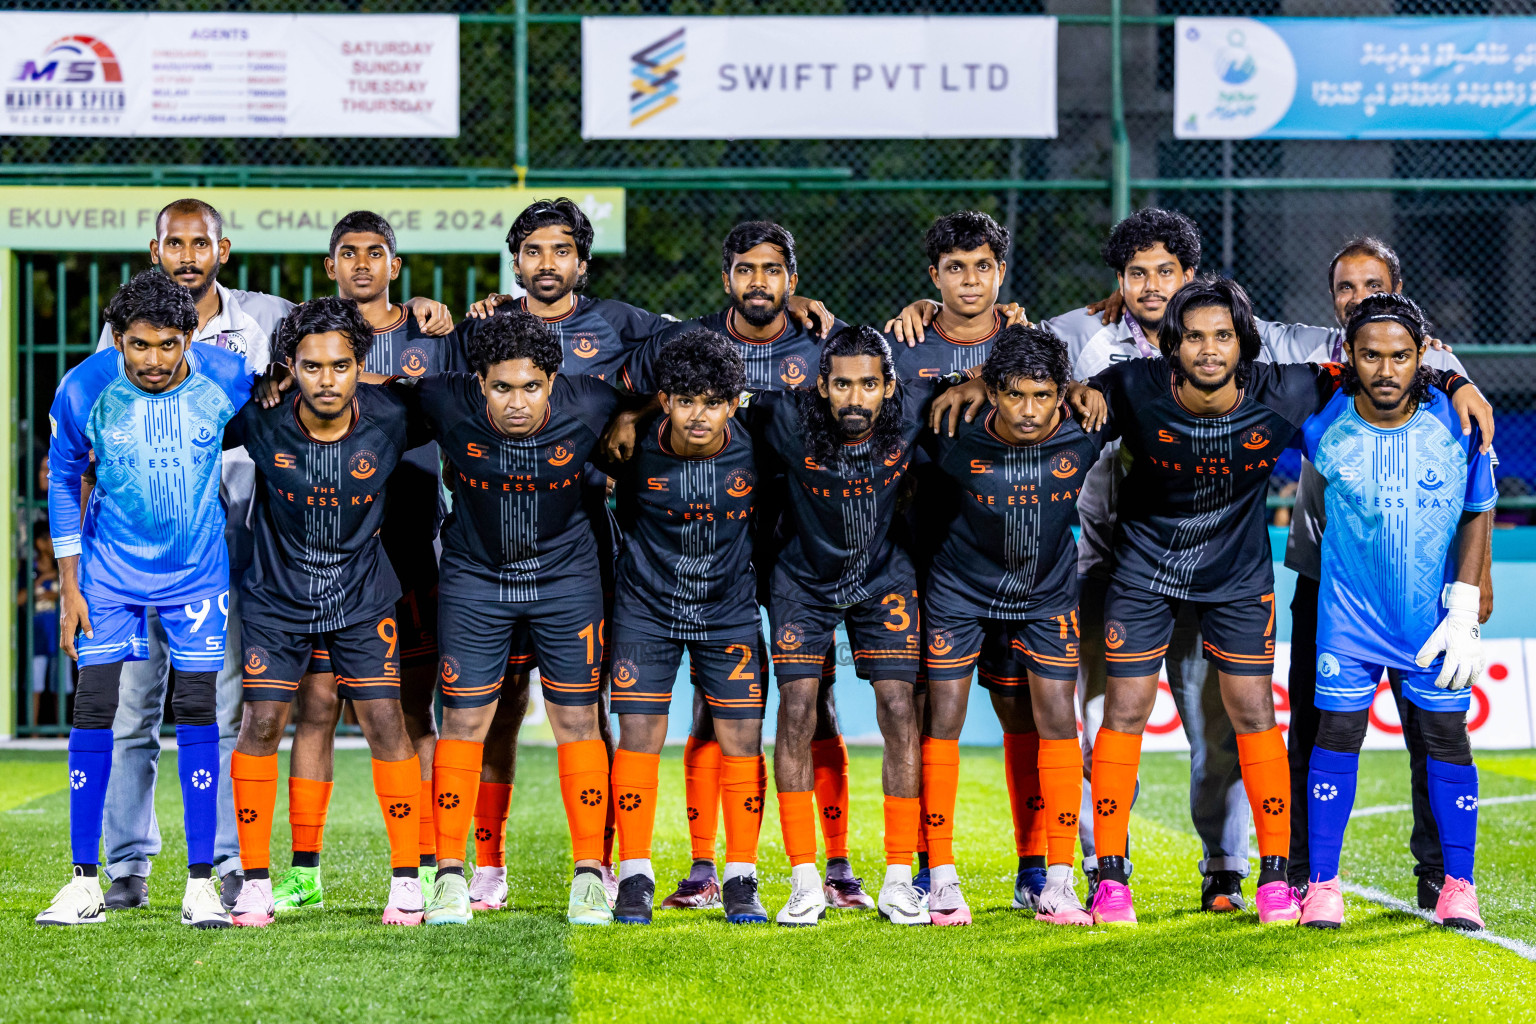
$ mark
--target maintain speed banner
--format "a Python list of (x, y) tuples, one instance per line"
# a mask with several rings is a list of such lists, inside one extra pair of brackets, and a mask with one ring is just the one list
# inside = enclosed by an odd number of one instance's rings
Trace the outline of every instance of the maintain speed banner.
[(1176, 19), (1175, 135), (1180, 138), (1299, 138), (1303, 139), (1388, 138), (1536, 138), (1536, 18), (1190, 18)]
[(592, 17), (582, 19), (582, 129), (584, 138), (819, 138), (1056, 137), (1056, 18), (1046, 17), (770, 17)]
[(459, 132), (458, 18), (451, 15), (312, 15), (203, 13), (0, 12), (0, 73), (5, 74), (5, 109), (0, 135), (106, 136), (357, 137), (457, 136)]

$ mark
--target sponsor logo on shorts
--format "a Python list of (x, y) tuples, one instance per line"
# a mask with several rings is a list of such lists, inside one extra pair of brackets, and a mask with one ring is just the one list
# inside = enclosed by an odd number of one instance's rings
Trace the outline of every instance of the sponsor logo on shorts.
[(244, 670), (245, 674), (255, 676), (263, 674), (268, 671), (268, 653), (261, 647), (253, 645), (246, 647), (245, 653)]
[(929, 653), (940, 656), (950, 653), (954, 650), (952, 633), (947, 630), (941, 630), (930, 634), (928, 646)]
[(573, 460), (575, 452), (575, 443), (569, 439), (564, 439), (547, 447), (545, 453), (548, 463), (555, 467), (563, 467)]
[(1266, 426), (1260, 425), (1247, 432), (1242, 443), (1243, 447), (1250, 450), (1259, 450), (1268, 446), (1272, 438), (1271, 430)]
[(726, 478), (726, 490), (728, 495), (737, 498), (744, 497), (751, 493), (754, 485), (754, 477), (752, 473), (743, 469), (737, 469), (729, 473)]
[(410, 377), (419, 377), (426, 373), (429, 365), (429, 357), (425, 350), (419, 347), (413, 346), (401, 352), (400, 366), (402, 373)]
[(1330, 653), (1325, 652), (1319, 656), (1317, 664), (1318, 671), (1321, 676), (1330, 678), (1337, 677), (1340, 673), (1341, 667), (1336, 657)]
[(579, 358), (588, 359), (593, 358), (599, 354), (599, 348), (598, 341), (595, 335), (583, 333), (575, 336), (571, 352)]
[(614, 686), (620, 688), (628, 688), (634, 685), (638, 680), (638, 671), (634, 663), (628, 659), (620, 659), (613, 661), (611, 679)]
[(1112, 650), (1120, 648), (1125, 642), (1127, 633), (1124, 626), (1117, 620), (1110, 619), (1105, 622), (1105, 641), (1106, 647)]
[(439, 677), (444, 684), (453, 684), (459, 680), (461, 671), (460, 664), (451, 656), (443, 655), (440, 660)]
[(1059, 453), (1052, 459), (1051, 470), (1052, 475), (1061, 479), (1069, 478), (1077, 472), (1080, 464), (1079, 457), (1075, 451), (1064, 451)]
[(777, 631), (776, 644), (781, 650), (792, 651), (801, 647), (804, 640), (804, 635), (800, 625), (793, 623), (786, 623)]
[(809, 379), (809, 367), (806, 358), (796, 355), (783, 358), (779, 365), (779, 375), (783, 383), (789, 387), (802, 387)]
[(368, 450), (359, 450), (353, 454), (349, 460), (349, 473), (358, 480), (366, 480), (373, 476), (378, 470), (378, 459), (375, 453)]

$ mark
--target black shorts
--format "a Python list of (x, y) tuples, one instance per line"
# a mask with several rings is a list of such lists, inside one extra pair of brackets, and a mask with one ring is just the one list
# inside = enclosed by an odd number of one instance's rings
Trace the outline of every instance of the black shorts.
[(400, 699), (398, 635), (393, 616), (365, 620), (339, 630), (317, 633), (293, 633), (284, 628), (246, 618), (241, 623), (243, 651), (243, 699), (247, 701), (271, 701), (292, 702), (305, 671), (316, 672), (313, 655), (317, 650), (327, 654), (324, 671), (335, 671), (338, 697), (349, 700)]
[(844, 624), (851, 644), (856, 675), (866, 680), (887, 679), (915, 682), (919, 671), (921, 627), (918, 596), (912, 579), (897, 582), (887, 591), (845, 608), (823, 603), (793, 584), (777, 580), (770, 595), (769, 614), (773, 637), (770, 651), (777, 680), (822, 677), (825, 657), (833, 648), (836, 625)]
[(539, 666), (544, 702), (563, 706), (584, 706), (597, 703), (599, 667), (603, 657), (603, 601), (596, 589), (568, 587), (562, 595), (525, 602), (505, 602), (441, 590), (439, 596), (439, 679), (444, 707), (469, 708), (489, 705), (499, 698), (503, 678), (508, 669), (519, 670), (512, 662), (514, 641), (526, 634), (533, 661)]
[(401, 597), (396, 603), (396, 619), (400, 627), (401, 662), (403, 666), (422, 665), (436, 665), (438, 652), (437, 627), (438, 607), (438, 586), (434, 564), (433, 579), (404, 590)]
[(1175, 620), (1184, 605), (1192, 606), (1199, 617), (1205, 658), (1219, 670), (1234, 675), (1259, 676), (1272, 675), (1275, 643), (1275, 601), (1273, 593), (1214, 602), (1170, 597), (1111, 579), (1104, 598), (1104, 642), (1108, 676), (1132, 678), (1158, 674), (1174, 631)]
[(766, 699), (762, 680), (766, 670), (763, 660), (765, 645), (760, 631), (731, 639), (689, 641), (630, 634), (619, 630), (612, 645), (611, 708), (617, 714), (666, 715), (684, 651), (688, 654), (691, 684), (702, 693), (713, 719), (762, 720)]
[(1014, 621), (950, 615), (929, 607), (924, 618), (925, 645), (924, 657), (929, 679), (969, 679), (974, 668), (985, 689), (1005, 695), (1017, 695), (1020, 687), (1027, 686), (1029, 671), (1044, 679), (1075, 680), (1077, 676), (1079, 636), (1076, 612), (1050, 618)]

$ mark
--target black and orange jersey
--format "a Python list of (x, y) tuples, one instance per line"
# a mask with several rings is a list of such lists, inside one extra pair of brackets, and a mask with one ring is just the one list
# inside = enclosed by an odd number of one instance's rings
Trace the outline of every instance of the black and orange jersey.
[(914, 444), (923, 427), (926, 409), (938, 386), (935, 380), (904, 381), (881, 414), (896, 413), (901, 422), (898, 442), (878, 452), (870, 439), (843, 444), (835, 463), (824, 465), (812, 458), (802, 427), (802, 408), (808, 403), (826, 401), (812, 390), (752, 393), (739, 409), (738, 418), (750, 431), (760, 452), (774, 452), (788, 478), (787, 510), (780, 530), (785, 539), (774, 574), (786, 574), (802, 588), (825, 596), (828, 604), (845, 607), (909, 583), (914, 572), (901, 519), (896, 514), (902, 479), (912, 459)]
[(925, 329), (922, 341), (917, 346), (909, 346), (887, 334), (887, 342), (892, 351), (897, 375), (903, 379), (936, 378), (955, 373), (966, 373), (983, 364), (990, 353), (993, 342), (1004, 326), (1002, 314), (994, 307), (992, 330), (985, 338), (970, 342), (955, 340), (944, 333), (936, 318)]
[[(617, 300), (590, 297), (575, 293), (571, 310), (559, 317), (540, 317), (560, 341), (565, 352), (560, 373), (593, 376), (616, 385), (620, 383), (621, 371), (633, 352), (647, 340), (675, 325), (675, 321)], [(465, 350), (474, 333), (486, 322), (482, 319), (466, 318), (455, 327), (458, 344)], [(498, 308), (528, 310), (525, 297)]]
[(544, 423), (527, 437), (508, 437), (491, 420), (477, 375), (452, 373), (393, 383), (391, 387), (428, 426), (448, 461), (453, 510), (442, 525), (442, 585), (456, 584), (461, 592), (482, 593), (491, 600), (530, 601), (556, 593), (560, 587), (593, 587), (598, 577), (597, 553), (591, 525), (581, 501), (583, 470), (621, 396), (596, 377), (560, 374), (554, 379)]
[(930, 456), (936, 485), (919, 491), (919, 499), (931, 508), (922, 521), (936, 523), (938, 536), (929, 539), (935, 550), (928, 581), (930, 601), (941, 593), (945, 609), (974, 613), (979, 618), (1006, 620), (1038, 619), (1067, 613), (1077, 608), (1076, 543), (1072, 530), (1078, 494), (1103, 445), (1098, 433), (1087, 433), (1064, 411), (1061, 423), (1047, 438), (1032, 444), (1014, 444), (1003, 439), (996, 430), (995, 408), (971, 423), (961, 422), (954, 437), (926, 432), (921, 443)]
[[(737, 314), (733, 308), (673, 325), (635, 350), (625, 370), (625, 383), (633, 392), (650, 394), (655, 391), (655, 361), (661, 347), (668, 341), (687, 331), (703, 328), (735, 341), (745, 364), (748, 390), (773, 391), (814, 386), (824, 342), (792, 316), (785, 314), (783, 329), (771, 338), (760, 341), (747, 338), (735, 328)], [(834, 320), (828, 336), (846, 326), (842, 321)]]
[(1264, 512), (1269, 480), (1278, 456), (1296, 437), (1305, 420), (1325, 405), (1340, 385), (1338, 365), (1252, 363), (1248, 382), (1228, 411), (1214, 415), (1193, 414), (1180, 402), (1168, 362), (1160, 356), (1117, 362), (1087, 382), (1104, 393), (1110, 412), (1106, 438), (1120, 437), (1131, 463), (1118, 493), (1113, 578), (1166, 596), (1210, 602), (1255, 596), (1273, 591), (1272, 557)]
[(755, 631), (760, 623), (753, 566), (754, 508), (761, 482), (751, 439), (739, 426), (728, 426), (725, 445), (715, 456), (691, 458), (675, 454), (669, 443), (670, 420), (664, 417), (638, 440), (634, 455), (626, 462), (603, 467), (616, 481), (617, 517), (625, 540), (617, 571), (615, 619), (632, 632), (669, 639), (704, 640), (736, 638)]
[(270, 410), (249, 402), (226, 429), (226, 444), (244, 444), (257, 469), (253, 514), (254, 558), (241, 586), (244, 616), (302, 632), (331, 632), (364, 620), (389, 614), (401, 590), (378, 536), (385, 517), (384, 488), (404, 453), (425, 438), (425, 432), (411, 428), (405, 404), (388, 389), (359, 383), (353, 403), (353, 428), (341, 439), (325, 443), (312, 438), (299, 420), (297, 393)]

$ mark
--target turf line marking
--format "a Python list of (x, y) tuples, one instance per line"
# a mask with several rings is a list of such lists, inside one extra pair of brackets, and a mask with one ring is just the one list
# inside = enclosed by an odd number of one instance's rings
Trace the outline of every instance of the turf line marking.
[[(1389, 909), (1402, 913), (1410, 914), (1432, 923), (1432, 914), (1380, 890), (1350, 883), (1342, 883), (1342, 890)], [(1455, 929), (1444, 929), (1468, 939), (1486, 942), (1502, 947), (1530, 961), (1536, 962), (1536, 948), (1522, 941), (1498, 935), (1486, 930), (1475, 932), (1462, 931)]]
[[(1407, 812), (1412, 810), (1412, 803), (1380, 805), (1356, 809), (1351, 813), (1351, 819), (1355, 818), (1385, 814)], [(1506, 804), (1522, 803), (1536, 801), (1536, 794), (1479, 798), (1478, 807)]]

